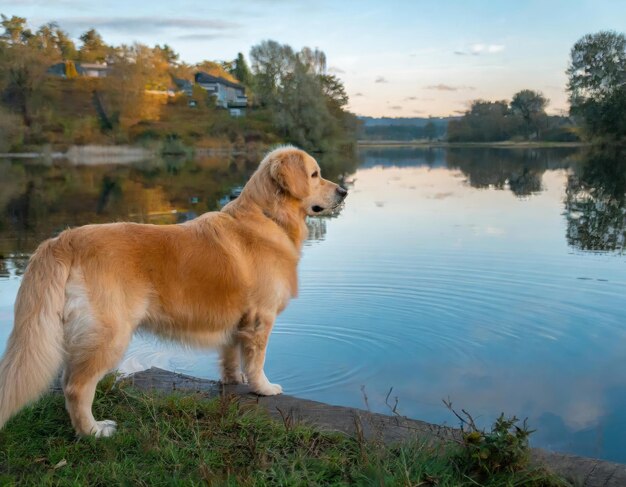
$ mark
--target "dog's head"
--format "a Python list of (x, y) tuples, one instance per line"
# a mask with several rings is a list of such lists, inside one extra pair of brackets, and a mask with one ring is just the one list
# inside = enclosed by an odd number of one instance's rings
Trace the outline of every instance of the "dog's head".
[(322, 214), (335, 208), (347, 197), (347, 191), (337, 184), (322, 178), (320, 168), (316, 160), (305, 152), (293, 147), (284, 147), (272, 151), (266, 158), (265, 162), (268, 166), (270, 177), (281, 190), (293, 199), (298, 201), (302, 209), (309, 215)]

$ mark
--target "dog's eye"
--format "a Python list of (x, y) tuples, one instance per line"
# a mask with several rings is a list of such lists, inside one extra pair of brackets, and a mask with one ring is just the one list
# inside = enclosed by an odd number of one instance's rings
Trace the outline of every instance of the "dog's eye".
[(316, 171), (312, 173), (311, 177), (314, 178), (318, 177), (319, 173), (318, 175), (318, 171)]

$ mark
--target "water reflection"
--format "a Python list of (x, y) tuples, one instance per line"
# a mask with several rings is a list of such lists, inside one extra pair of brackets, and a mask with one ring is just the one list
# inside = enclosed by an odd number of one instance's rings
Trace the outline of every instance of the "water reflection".
[[(124, 220), (156, 224), (179, 223), (193, 218), (207, 211), (218, 209), (234, 188), (243, 185), (258, 165), (262, 154), (246, 154), (205, 156), (193, 158), (168, 157), (126, 165), (114, 164), (81, 166), (65, 161), (58, 161), (51, 165), (34, 162), (0, 160), (0, 256), (24, 252), (32, 252), (40, 241), (58, 233), (69, 226)], [(357, 160), (353, 154), (329, 154), (318, 156), (325, 178), (341, 180), (344, 174), (355, 171)]]
[[(623, 433), (626, 420), (626, 335), (623, 317), (626, 301), (622, 251), (623, 240), (624, 159), (565, 150), (540, 151), (412, 149), (367, 149), (357, 159), (336, 157), (321, 161), (327, 177), (353, 183), (353, 189), (339, 217), (309, 220), (310, 236), (300, 266), (300, 294), (279, 318), (270, 343), (267, 373), (293, 394), (332, 403), (363, 407), (361, 385), (366, 385), (372, 409), (387, 413), (384, 398), (391, 385), (400, 399), (400, 413), (439, 423), (455, 423), (440, 402), (445, 396), (488, 422), (502, 411), (531, 419), (535, 445), (626, 462)], [(221, 198), (234, 196), (258, 162), (258, 157), (220, 156), (215, 158), (164, 160), (125, 166), (45, 166), (1, 162), (0, 169), (11, 178), (0, 178), (0, 243), (5, 259), (0, 261), (0, 345), (12, 327), (11, 308), (26, 260), (18, 252), (27, 252), (41, 239), (68, 225), (117, 219), (173, 223), (219, 206)], [(155, 340), (135, 338), (122, 365), (126, 372), (154, 365), (204, 377), (217, 377), (216, 356), (204, 351), (182, 350)]]
[(476, 148), (470, 151), (461, 149), (451, 149), (448, 153), (448, 167), (458, 168), (466, 175), (468, 183), (473, 187), (482, 188), (508, 189), (518, 196), (527, 196), (540, 192), (542, 188), (542, 177), (546, 170), (565, 169), (570, 168), (575, 161), (578, 153), (577, 149), (563, 149), (551, 150), (529, 149)]
[(586, 156), (581, 167), (568, 178), (565, 202), (565, 207), (567, 222), (567, 239), (570, 245), (584, 251), (623, 251), (626, 239), (626, 151), (623, 147), (614, 146), (601, 148), (592, 148)]

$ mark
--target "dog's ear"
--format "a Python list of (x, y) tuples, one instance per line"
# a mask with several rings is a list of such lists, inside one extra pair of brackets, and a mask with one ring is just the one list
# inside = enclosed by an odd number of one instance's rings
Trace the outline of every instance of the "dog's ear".
[(289, 150), (278, 153), (270, 163), (270, 175), (278, 184), (283, 189), (297, 199), (303, 199), (307, 197), (309, 193), (309, 187), (303, 152), (298, 150)]

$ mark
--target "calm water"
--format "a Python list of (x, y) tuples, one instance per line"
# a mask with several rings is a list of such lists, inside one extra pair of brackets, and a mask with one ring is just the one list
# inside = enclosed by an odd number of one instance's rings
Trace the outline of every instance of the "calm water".
[[(501, 412), (529, 418), (535, 446), (626, 462), (626, 261), (624, 249), (626, 168), (620, 156), (589, 156), (570, 150), (442, 150), (387, 149), (361, 151), (355, 160), (334, 158), (321, 161), (333, 179), (344, 173), (351, 190), (345, 208), (337, 218), (311, 220), (311, 238), (306, 244), (300, 266), (301, 293), (279, 318), (271, 339), (266, 371), (271, 380), (282, 384), (287, 393), (336, 404), (364, 407), (363, 385), (372, 409), (389, 413), (384, 400), (391, 386), (401, 414), (437, 423), (457, 424), (441, 401), (449, 397), (457, 408), (465, 408), (486, 425)], [(223, 156), (192, 161), (160, 161), (129, 166), (45, 166), (8, 161), (0, 162), (0, 295), (0, 344), (6, 340), (12, 325), (12, 306), (28, 252), (42, 239), (69, 225), (126, 219), (172, 224), (218, 206), (220, 198), (245, 180), (259, 159)], [(184, 349), (149, 338), (135, 337), (121, 367), (126, 372), (156, 366), (208, 378), (218, 378), (215, 353)]]

